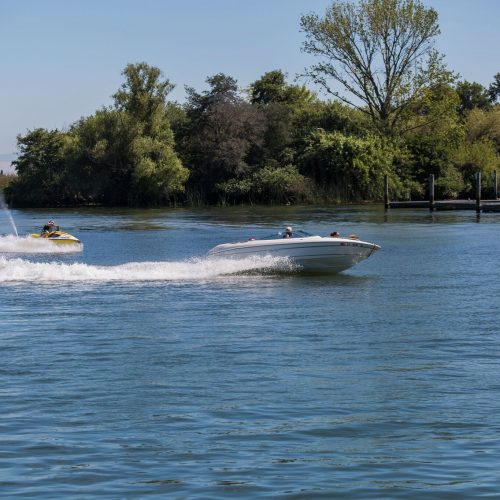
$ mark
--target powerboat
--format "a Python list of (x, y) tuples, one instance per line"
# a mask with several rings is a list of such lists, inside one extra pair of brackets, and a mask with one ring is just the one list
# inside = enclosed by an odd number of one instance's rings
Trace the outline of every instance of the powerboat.
[(46, 240), (59, 245), (76, 244), (81, 244), (80, 240), (74, 236), (66, 232), (58, 230), (37, 234), (31, 234), (31, 237), (38, 238), (42, 240)]
[(295, 231), (292, 237), (287, 237), (286, 233), (279, 233), (263, 239), (250, 238), (246, 241), (241, 242), (220, 244), (210, 250), (208, 254), (211, 257), (221, 258), (240, 259), (256, 256), (261, 257), (267, 256), (287, 258), (301, 270), (310, 272), (337, 273), (345, 270), (361, 262), (380, 249), (379, 245), (360, 240), (357, 236), (351, 234), (348, 238), (334, 236), (326, 237), (312, 235), (302, 231)]

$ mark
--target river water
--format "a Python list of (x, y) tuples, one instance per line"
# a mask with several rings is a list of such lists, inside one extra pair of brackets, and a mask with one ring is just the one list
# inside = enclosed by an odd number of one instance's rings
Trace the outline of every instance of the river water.
[[(7, 497), (86, 498), (90, 497), (133, 498), (152, 496), (175, 498), (465, 498), (500, 495), (500, 299), (500, 215), (486, 214), (477, 219), (473, 212), (383, 211), (379, 206), (334, 208), (289, 207), (212, 209), (11, 211), (20, 237), (0, 235), (0, 493)], [(215, 244), (266, 235), (289, 224), (315, 234), (352, 233), (382, 246), (381, 250), (354, 268), (336, 276), (306, 276), (287, 271), (283, 263), (268, 260), (265, 270), (255, 270), (255, 261), (210, 263), (203, 255)], [(80, 252), (37, 246), (23, 236), (38, 229), (50, 217), (84, 242)], [(0, 233), (10, 233), (9, 220), (0, 218)]]

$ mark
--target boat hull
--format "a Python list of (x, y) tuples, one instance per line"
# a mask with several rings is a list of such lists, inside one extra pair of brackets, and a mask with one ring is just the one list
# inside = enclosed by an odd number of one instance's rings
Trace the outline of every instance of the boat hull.
[(336, 273), (343, 271), (355, 265), (369, 257), (372, 253), (380, 248), (378, 245), (355, 239), (341, 238), (324, 238), (318, 237), (299, 238), (288, 240), (257, 240), (239, 243), (229, 243), (216, 246), (208, 254), (213, 257), (239, 259), (255, 256), (267, 256), (288, 258), (302, 270), (309, 272)]
[(46, 240), (58, 245), (68, 245), (81, 244), (80, 240), (75, 237), (71, 234), (60, 231), (56, 231), (47, 235), (37, 234), (31, 234), (31, 237), (40, 239), (41, 240)]

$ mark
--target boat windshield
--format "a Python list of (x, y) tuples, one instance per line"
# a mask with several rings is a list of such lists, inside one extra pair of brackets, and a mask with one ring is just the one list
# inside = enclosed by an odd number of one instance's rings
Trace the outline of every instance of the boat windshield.
[[(268, 235), (264, 237), (252, 238), (254, 239), (265, 240), (269, 240), (280, 239), (284, 237), (284, 231), (281, 231)], [(301, 238), (315, 236), (305, 231), (298, 230), (294, 230), (292, 234), (292, 238)]]

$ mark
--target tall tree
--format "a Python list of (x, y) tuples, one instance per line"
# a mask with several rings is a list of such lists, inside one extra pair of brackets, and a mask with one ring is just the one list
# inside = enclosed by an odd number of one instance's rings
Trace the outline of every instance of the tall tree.
[(129, 114), (133, 122), (139, 125), (141, 129), (130, 143), (130, 157), (132, 161), (132, 188), (128, 198), (134, 203), (147, 204), (163, 204), (175, 193), (183, 191), (189, 172), (182, 164), (174, 149), (174, 139), (169, 120), (169, 112), (166, 101), (167, 96), (175, 86), (168, 80), (162, 80), (162, 74), (160, 70), (145, 63), (128, 64), (123, 72), (125, 80), (120, 89), (114, 96), (116, 109)]
[(128, 112), (137, 120), (143, 122), (147, 129), (153, 117), (160, 111), (163, 111), (168, 94), (176, 87), (168, 79), (161, 81), (162, 73), (160, 69), (142, 62), (135, 64), (128, 64), (123, 71), (121, 75), (125, 76), (125, 81), (117, 92), (113, 95), (115, 102), (115, 107), (119, 110)]
[[(323, 87), (327, 92), (367, 113), (383, 132), (393, 131), (402, 112), (420, 92), (443, 76), (443, 68), (440, 57), (433, 49), (434, 38), (440, 33), (435, 10), (424, 6), (419, 0), (360, 0), (358, 4), (334, 0), (323, 17), (313, 14), (302, 16), (301, 25), (306, 35), (304, 51), (319, 57), (320, 61), (307, 70), (306, 74)], [(340, 83), (347, 93), (336, 90), (333, 83)]]
[(187, 89), (188, 96), (187, 109), (189, 125), (184, 138), (184, 145), (192, 172), (192, 187), (207, 201), (215, 201), (215, 184), (222, 182), (234, 177), (240, 177), (249, 171), (247, 156), (253, 145), (261, 143), (264, 126), (262, 114), (243, 99), (239, 94), (236, 80), (224, 74), (217, 74), (207, 79), (210, 89), (199, 93), (191, 88)]

